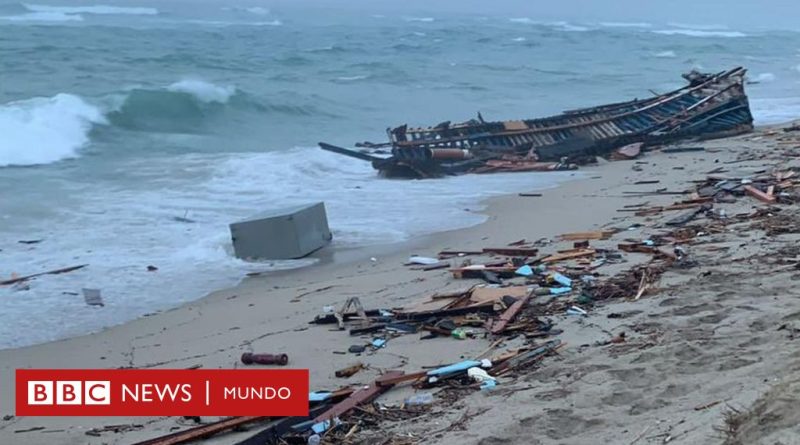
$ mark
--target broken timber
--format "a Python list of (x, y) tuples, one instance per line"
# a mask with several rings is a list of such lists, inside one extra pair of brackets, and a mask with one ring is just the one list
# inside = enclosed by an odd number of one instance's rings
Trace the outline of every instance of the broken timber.
[[(357, 390), (346, 399), (338, 403), (321, 414), (314, 419), (315, 422), (319, 422), (330, 421), (348, 412), (357, 406), (371, 401), (381, 394), (389, 389), (391, 385), (381, 386), (377, 382), (373, 382), (370, 386)], [(403, 371), (390, 371), (383, 375), (389, 377), (398, 377), (402, 375)]]
[(133, 445), (175, 445), (182, 444), (197, 440), (202, 439), (252, 423), (262, 421), (269, 418), (260, 416), (249, 416), (245, 417), (235, 417), (219, 421), (206, 425), (195, 427), (188, 430), (178, 432), (137, 443)]
[(0, 281), (0, 285), (9, 285), (28, 280), (37, 277), (45, 275), (53, 275), (71, 272), (77, 270), (81, 269), (89, 265), (87, 264), (80, 265), (64, 268), (33, 274), (21, 277), (14, 278), (4, 281)]
[(511, 322), (523, 308), (530, 298), (530, 296), (526, 296), (519, 299), (512, 304), (501, 316), (497, 321), (493, 323), (490, 329), (491, 333), (496, 335), (502, 333), (506, 328), (509, 322)]

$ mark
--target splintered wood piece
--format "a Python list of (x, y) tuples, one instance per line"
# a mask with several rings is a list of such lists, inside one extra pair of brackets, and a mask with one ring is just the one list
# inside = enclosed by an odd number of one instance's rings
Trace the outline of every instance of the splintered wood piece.
[(766, 203), (776, 203), (776, 196), (765, 193), (758, 189), (750, 185), (745, 185), (744, 188), (745, 192), (752, 197)]
[(580, 249), (569, 253), (557, 254), (551, 255), (542, 259), (541, 262), (544, 263), (550, 263), (562, 261), (589, 256), (593, 256), (597, 252), (593, 249)]

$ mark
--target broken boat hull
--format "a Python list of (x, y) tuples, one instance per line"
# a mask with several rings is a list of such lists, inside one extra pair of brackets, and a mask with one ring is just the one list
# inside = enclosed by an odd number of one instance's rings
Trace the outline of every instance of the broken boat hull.
[(445, 122), (433, 127), (410, 128), (406, 125), (387, 130), (392, 156), (383, 158), (320, 143), (322, 148), (370, 161), (374, 168), (386, 176), (395, 177), (423, 178), (472, 172), (558, 170), (575, 168), (569, 161), (585, 161), (631, 143), (658, 144), (689, 138), (711, 138), (724, 137), (752, 130), (753, 121), (744, 87), (745, 68), (738, 68), (715, 74), (690, 73), (683, 76), (690, 84), (677, 90), (650, 98), (569, 111), (557, 116), (529, 120), (486, 122), (481, 118), (457, 124)]

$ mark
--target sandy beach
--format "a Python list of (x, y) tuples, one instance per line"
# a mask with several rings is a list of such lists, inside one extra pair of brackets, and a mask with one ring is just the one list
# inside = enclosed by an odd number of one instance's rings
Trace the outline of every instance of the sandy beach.
[[(408, 420), (383, 420), (378, 428), (362, 427), (352, 438), (352, 443), (518, 444), (799, 443), (800, 360), (794, 339), (800, 332), (800, 291), (796, 290), (800, 208), (785, 201), (771, 207), (747, 195), (730, 202), (714, 203), (714, 212), (724, 208), (727, 218), (760, 210), (767, 216), (726, 222), (719, 231), (698, 234), (683, 246), (692, 265), (669, 268), (645, 295), (598, 302), (585, 317), (557, 314), (550, 317), (567, 345), (532, 369), (500, 380), (494, 391), (461, 390), (457, 399), (445, 401), (432, 389), (436, 402), (420, 415)], [(489, 220), (475, 227), (427, 236), (404, 243), (321, 255), (324, 259), (318, 265), (295, 270), (263, 274), (189, 304), (90, 335), (30, 347), (0, 351), (0, 444), (129, 444), (197, 425), (181, 418), (13, 418), (13, 370), (20, 368), (239, 368), (242, 352), (287, 353), (292, 368), (309, 368), (312, 388), (318, 389), (370, 383), (386, 370), (401, 369), (407, 372), (451, 363), (482, 354), (493, 340), (481, 338), (458, 340), (446, 336), (422, 341), (416, 333), (392, 338), (385, 348), (358, 356), (343, 353), (356, 339), (327, 325), (308, 324), (327, 305), (341, 306), (349, 297), (358, 297), (366, 308), (398, 308), (436, 293), (483, 283), (476, 279), (455, 279), (447, 269), (424, 271), (403, 265), (411, 255), (433, 256), (446, 249), (473, 250), (489, 246), (504, 246), (522, 239), (534, 242), (546, 253), (572, 248), (572, 241), (558, 241), (558, 234), (616, 228), (622, 230), (607, 240), (591, 240), (593, 248), (612, 249), (629, 239), (645, 240), (682, 211), (663, 211), (644, 216), (619, 211), (627, 205), (647, 203), (645, 207), (672, 205), (679, 197), (665, 194), (637, 195), (632, 192), (691, 189), (713, 171), (736, 178), (800, 167), (800, 162), (789, 155), (800, 146), (797, 133), (765, 128), (733, 138), (682, 144), (705, 147), (705, 151), (677, 153), (648, 152), (636, 160), (609, 162), (579, 169), (574, 179), (537, 197), (510, 195), (490, 200), (484, 212)], [(650, 260), (650, 254), (625, 253), (621, 262), (597, 268), (602, 280)], [(381, 404), (396, 404), (415, 393), (413, 387), (396, 387), (376, 401)], [(257, 425), (250, 430), (217, 435), (204, 443), (233, 444), (257, 432)], [(367, 368), (347, 379), (335, 378), (334, 371), (360, 360)], [(125, 424), (136, 425), (124, 431), (86, 435), (92, 429)], [(496, 346), (496, 353), (513, 346), (514, 339)], [(536, 297), (532, 306), (557, 298), (573, 297)], [(611, 339), (624, 331), (625, 342), (608, 344)], [(691, 224), (711, 224), (702, 214)]]

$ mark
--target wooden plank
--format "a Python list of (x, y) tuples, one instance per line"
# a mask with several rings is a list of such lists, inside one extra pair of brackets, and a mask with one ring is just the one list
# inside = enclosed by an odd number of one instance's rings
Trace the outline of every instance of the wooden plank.
[(596, 251), (593, 249), (581, 249), (575, 252), (551, 255), (542, 259), (541, 262), (544, 263), (549, 263), (563, 261), (567, 260), (572, 259), (595, 255)]
[(489, 253), (508, 256), (536, 256), (538, 253), (538, 249), (534, 248), (514, 247), (506, 247), (502, 248), (482, 248), (483, 253)]
[(745, 185), (744, 188), (745, 192), (752, 197), (761, 201), (767, 203), (771, 204), (776, 202), (776, 197), (773, 195), (769, 195), (754, 187), (750, 185)]
[(397, 384), (415, 380), (426, 376), (428, 371), (421, 371), (413, 373), (399, 375), (395, 375), (385, 374), (377, 379), (375, 382), (378, 386), (391, 386)]
[(89, 265), (84, 263), (83, 265), (79, 265), (70, 267), (53, 270), (10, 279), (4, 281), (0, 281), (0, 285), (9, 285), (28, 280), (29, 279), (45, 275), (52, 275), (66, 273), (81, 269)]
[(527, 295), (524, 297), (519, 299), (509, 306), (496, 322), (493, 323), (490, 332), (495, 335), (501, 333), (507, 327), (508, 323), (512, 321), (527, 303), (531, 296)]
[(626, 252), (633, 253), (638, 253), (655, 254), (655, 247), (642, 244), (634, 243), (620, 243), (617, 247), (621, 250)]
[[(365, 403), (369, 403), (381, 394), (389, 389), (391, 385), (380, 386), (376, 381), (367, 387), (357, 390), (346, 399), (338, 403), (314, 419), (314, 422), (321, 422), (339, 417), (345, 414), (357, 406)], [(383, 376), (393, 377), (397, 377), (405, 373), (402, 371), (389, 371)]]
[(609, 238), (616, 232), (608, 230), (601, 231), (578, 232), (559, 235), (560, 240), (587, 240), (600, 239), (604, 240)]
[(251, 423), (268, 419), (268, 417), (258, 416), (248, 416), (244, 417), (235, 417), (226, 419), (206, 425), (196, 427), (183, 431), (162, 436), (152, 439), (139, 442), (133, 445), (176, 445), (198, 440)]

